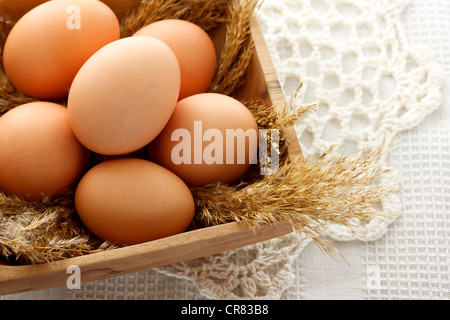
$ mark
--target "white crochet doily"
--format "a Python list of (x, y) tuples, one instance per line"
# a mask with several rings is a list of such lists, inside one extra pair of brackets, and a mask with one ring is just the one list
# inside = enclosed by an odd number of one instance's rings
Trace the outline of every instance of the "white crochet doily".
[[(332, 145), (340, 145), (340, 150), (346, 153), (373, 151), (383, 143), (389, 143), (403, 131), (416, 126), (430, 113), (440, 106), (442, 77), (439, 66), (433, 61), (431, 52), (426, 48), (409, 46), (399, 16), (409, 1), (397, 0), (264, 0), (257, 14), (282, 86), (287, 98), (292, 95), (301, 81), (303, 86), (296, 100), (298, 105), (317, 104), (318, 111), (301, 119), (295, 126), (305, 154), (320, 154)], [(244, 248), (155, 269), (159, 273), (181, 279), (189, 279), (204, 297), (214, 299), (279, 299), (285, 290), (291, 286), (295, 276), (292, 265), (309, 241), (301, 241), (297, 234), (293, 233), (282, 237), (248, 246)], [(369, 241), (382, 237), (393, 219), (378, 218), (362, 223), (356, 220), (354, 229), (331, 224), (322, 234), (340, 241), (354, 240)], [(385, 211), (401, 214), (400, 200), (394, 195), (383, 204)], [(394, 170), (388, 170), (381, 182), (397, 187), (399, 182)], [(100, 287), (104, 284), (101, 280), (94, 283)], [(74, 297), (83, 295), (78, 289)], [(384, 166), (389, 169), (387, 161)]]
[[(405, 36), (399, 16), (409, 1), (357, 0), (265, 0), (258, 12), (258, 18), (263, 31), (284, 92), (287, 97), (291, 96), (302, 81), (303, 85), (296, 101), (298, 105), (317, 104), (318, 111), (306, 116), (295, 126), (304, 152), (308, 154), (320, 154), (333, 145), (340, 145), (342, 152), (349, 153), (373, 151), (382, 144), (391, 142), (403, 131), (416, 126), (430, 113), (440, 105), (442, 76), (438, 65), (433, 61), (431, 52), (427, 48), (410, 46)], [(163, 273), (191, 279), (203, 295), (212, 298), (227, 299), (280, 298), (283, 292), (292, 282), (293, 276), (291, 264), (309, 241), (301, 241), (295, 233), (280, 238), (256, 244), (242, 249), (224, 253), (159, 269)], [(322, 234), (336, 240), (356, 240), (369, 241), (382, 237), (393, 219), (377, 218), (363, 224), (356, 220), (354, 229), (332, 224)], [(401, 213), (400, 201), (395, 194), (383, 204), (384, 210), (397, 214)], [(396, 187), (399, 182), (392, 168), (382, 178), (382, 182)]]

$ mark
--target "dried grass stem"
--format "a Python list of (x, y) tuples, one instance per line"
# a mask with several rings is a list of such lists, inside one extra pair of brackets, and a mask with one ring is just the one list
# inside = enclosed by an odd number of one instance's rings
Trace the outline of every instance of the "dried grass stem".
[[(278, 170), (272, 175), (260, 176), (258, 165), (254, 165), (241, 182), (233, 185), (215, 184), (191, 189), (195, 199), (197, 208), (192, 228), (199, 228), (236, 221), (244, 221), (253, 226), (284, 221), (291, 223), (300, 232), (310, 237), (327, 253), (333, 252), (327, 241), (320, 238), (320, 232), (323, 225), (331, 222), (350, 226), (356, 220), (370, 219), (385, 214), (377, 209), (376, 204), (392, 191), (376, 182), (382, 171), (377, 161), (388, 148), (382, 147), (367, 157), (350, 158), (342, 155), (336, 155), (332, 148), (319, 157), (288, 158), (286, 143), (282, 134), (277, 150), (282, 161)], [(57, 198), (34, 202), (26, 201), (16, 197), (0, 193), (0, 255), (9, 260), (30, 264), (48, 262), (117, 248), (111, 244), (98, 239), (86, 230), (76, 215), (73, 200), (73, 190), (65, 190)], [(220, 54), (217, 72), (209, 91), (233, 96), (244, 81), (244, 76), (253, 53), (253, 44), (250, 40), (250, 20), (258, 1), (252, 0), (244, 1), (212, 0), (147, 0), (121, 21), (121, 37), (129, 36), (145, 25), (157, 20), (173, 18), (183, 19), (196, 23), (213, 36), (220, 24), (226, 23), (226, 37), (223, 50)], [(315, 106), (294, 106), (295, 96), (282, 108), (257, 101), (243, 101), (255, 117), (260, 128), (283, 130), (293, 125), (307, 112), (314, 112)], [(14, 107), (34, 100), (18, 92), (8, 81), (0, 63), (0, 115)], [(0, 18), (0, 54), (11, 25)], [(106, 158), (96, 154), (92, 163), (102, 161)]]

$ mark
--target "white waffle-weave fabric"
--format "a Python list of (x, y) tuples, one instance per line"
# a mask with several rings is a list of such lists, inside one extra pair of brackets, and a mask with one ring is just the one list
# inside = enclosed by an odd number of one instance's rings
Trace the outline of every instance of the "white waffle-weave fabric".
[(315, 245), (306, 241), (300, 242), (295, 234), (289, 235), (236, 250), (200, 259), (84, 284), (78, 291), (59, 288), (3, 297), (14, 299), (26, 298), (111, 299), (407, 299), (450, 299), (450, 111), (448, 85), (445, 81), (441, 91), (443, 77), (450, 74), (450, 2), (446, 0), (265, 0), (257, 13), (284, 92), (289, 98), (301, 80), (303, 84), (297, 104), (317, 103), (319, 111), (302, 119), (296, 127), (304, 152), (311, 154), (320, 153), (333, 144), (341, 145), (340, 150), (348, 153), (373, 150), (381, 143), (389, 141), (398, 136), (402, 138), (384, 160), (386, 166), (393, 169), (382, 181), (401, 186), (401, 193), (386, 203), (386, 209), (399, 214), (396, 220), (378, 219), (352, 229), (331, 225), (323, 233), (336, 240), (335, 246), (345, 257), (351, 267), (339, 259), (335, 261), (320, 252)]

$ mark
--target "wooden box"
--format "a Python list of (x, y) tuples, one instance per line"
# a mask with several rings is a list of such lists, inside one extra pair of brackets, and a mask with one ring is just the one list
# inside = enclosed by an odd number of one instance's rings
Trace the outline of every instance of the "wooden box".
[[(0, 261), (0, 294), (10, 294), (55, 287), (65, 286), (68, 278), (67, 268), (73, 264), (81, 268), (81, 281), (86, 282), (120, 275), (202, 257), (252, 244), (284, 235), (293, 231), (292, 226), (286, 223), (280, 223), (272, 225), (267, 225), (256, 228), (250, 228), (238, 223), (230, 223), (186, 232), (165, 238), (149, 242), (49, 263), (30, 265), (13, 265)], [(246, 75), (246, 83), (241, 93), (244, 98), (260, 98), (279, 107), (284, 107), (285, 99), (255, 14), (251, 21), (251, 36), (255, 45), (255, 50)], [(301, 149), (293, 127), (284, 132), (288, 144), (290, 156), (301, 155)], [(222, 41), (219, 34), (215, 42), (219, 51)]]

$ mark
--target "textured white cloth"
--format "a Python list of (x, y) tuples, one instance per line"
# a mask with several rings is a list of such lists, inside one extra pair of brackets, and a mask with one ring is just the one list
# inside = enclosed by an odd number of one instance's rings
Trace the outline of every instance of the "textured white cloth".
[[(303, 149), (308, 153), (322, 152), (331, 144), (340, 143), (345, 153), (371, 149), (401, 134), (401, 139), (385, 160), (385, 165), (395, 170), (383, 180), (401, 187), (400, 196), (385, 203), (387, 209), (401, 214), (397, 219), (370, 221), (351, 230), (332, 225), (324, 233), (336, 241), (335, 246), (343, 255), (350, 266), (341, 259), (333, 260), (308, 241), (300, 242), (295, 234), (289, 235), (229, 252), (182, 263), (84, 284), (80, 290), (58, 288), (2, 297), (10, 299), (51, 299), (56, 298), (79, 299), (201, 299), (216, 298), (317, 299), (450, 299), (450, 88), (446, 78), (450, 73), (450, 2), (446, 0), (393, 0), (265, 0), (258, 14), (276, 69), (286, 95), (290, 96), (301, 80), (304, 84), (297, 101), (301, 104), (318, 103), (318, 112), (304, 118), (296, 127)], [(441, 91), (442, 75), (445, 79)]]
[(349, 270), (344, 264), (327, 261), (314, 246), (307, 247), (302, 253), (297, 261), (297, 287), (291, 287), (288, 291), (291, 298), (343, 299), (347, 298), (366, 299), (450, 299), (450, 293), (450, 147), (450, 84), (448, 80), (450, 73), (450, 2), (445, 0), (432, 0), (428, 1), (412, 0), (407, 5), (401, 15), (401, 21), (410, 44), (416, 47), (426, 47), (432, 50), (434, 60), (438, 62), (445, 76), (442, 91), (442, 103), (416, 128), (401, 133), (402, 139), (390, 154), (388, 162), (398, 173), (401, 184), (402, 214), (394, 223), (388, 226), (386, 234), (376, 241), (337, 243), (338, 247), (350, 262), (352, 266)]

